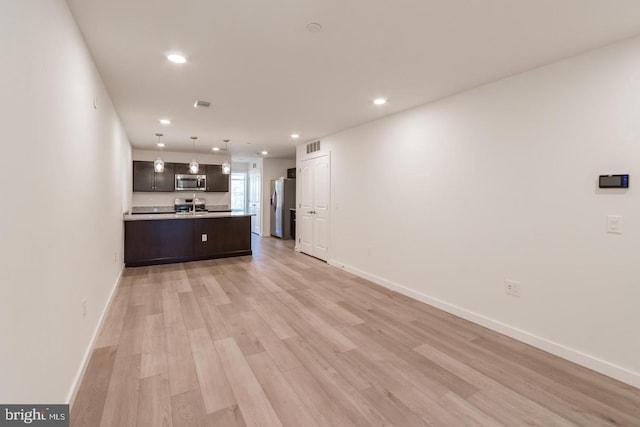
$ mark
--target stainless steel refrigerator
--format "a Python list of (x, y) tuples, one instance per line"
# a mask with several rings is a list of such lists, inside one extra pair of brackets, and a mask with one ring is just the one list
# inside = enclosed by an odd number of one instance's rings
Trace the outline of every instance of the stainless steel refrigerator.
[(290, 222), (291, 214), (290, 209), (295, 209), (295, 200), (296, 194), (295, 179), (280, 178), (276, 180), (271, 180), (271, 197), (270, 201), (271, 215), (271, 235), (277, 237), (284, 239), (292, 239)]

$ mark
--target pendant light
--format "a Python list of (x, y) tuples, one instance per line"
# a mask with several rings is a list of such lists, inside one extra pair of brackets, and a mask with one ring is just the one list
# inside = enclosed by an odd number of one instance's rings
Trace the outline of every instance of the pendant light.
[[(156, 160), (154, 162), (154, 171), (158, 173), (163, 173), (164, 171), (164, 162), (161, 158), (159, 154), (159, 149), (158, 151), (158, 156)], [(157, 147), (160, 148), (160, 138), (164, 135), (161, 133), (157, 133), (154, 135), (158, 137), (158, 143)]]
[(194, 158), (189, 164), (189, 170), (191, 174), (197, 174), (199, 170), (199, 165), (195, 158), (195, 142), (198, 137), (196, 136), (191, 136), (190, 138), (192, 139), (193, 143), (193, 148)]
[(231, 168), (231, 166), (227, 159), (229, 158), (228, 151), (228, 143), (229, 141), (230, 140), (227, 139), (223, 140), (225, 143), (225, 149), (227, 158), (222, 165), (222, 173), (226, 175), (230, 174)]

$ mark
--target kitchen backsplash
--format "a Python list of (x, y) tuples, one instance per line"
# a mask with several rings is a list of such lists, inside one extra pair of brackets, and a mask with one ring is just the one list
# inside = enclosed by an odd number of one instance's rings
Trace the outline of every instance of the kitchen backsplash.
[[(183, 191), (182, 192), (164, 193), (150, 193), (134, 192), (132, 199), (132, 206), (173, 206), (175, 198), (191, 198), (194, 193)], [(230, 206), (230, 193), (198, 192), (196, 192), (196, 197), (205, 199), (207, 205), (226, 205)]]

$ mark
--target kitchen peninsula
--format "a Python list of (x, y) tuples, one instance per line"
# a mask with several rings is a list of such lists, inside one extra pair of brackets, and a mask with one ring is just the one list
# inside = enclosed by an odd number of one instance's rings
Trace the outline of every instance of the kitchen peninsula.
[(125, 240), (125, 263), (127, 267), (170, 263), (248, 255), (251, 255), (251, 214), (232, 212), (192, 212), (186, 213), (124, 214)]

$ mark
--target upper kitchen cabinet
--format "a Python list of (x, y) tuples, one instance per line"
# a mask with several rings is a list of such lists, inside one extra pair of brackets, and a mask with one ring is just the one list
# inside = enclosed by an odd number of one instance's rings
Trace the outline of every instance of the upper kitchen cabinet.
[(165, 163), (165, 167), (164, 172), (160, 173), (154, 171), (154, 162), (148, 161), (133, 161), (133, 192), (174, 192), (174, 186), (175, 164), (171, 163)]
[(160, 173), (155, 172), (155, 191), (160, 192), (173, 192), (175, 189), (175, 163), (165, 163), (164, 172)]
[(153, 162), (143, 161), (133, 161), (133, 191), (136, 192), (155, 191), (155, 174)]
[(188, 164), (177, 163), (176, 165), (175, 163), (175, 174), (190, 174)]
[[(189, 175), (189, 165), (181, 163), (171, 163), (165, 162), (165, 167), (164, 172), (160, 173), (155, 172), (154, 167), (154, 163), (150, 161), (133, 161), (133, 192), (175, 192), (175, 174)], [(229, 192), (229, 175), (223, 174), (221, 165), (210, 165), (200, 164), (198, 175), (206, 175), (206, 192)]]
[(229, 192), (229, 174), (222, 174), (222, 165), (204, 165), (207, 180), (206, 183), (206, 192)]
[(205, 173), (205, 165), (203, 164), (199, 164), (199, 168), (198, 172), (194, 174), (190, 172), (189, 168), (189, 164), (180, 163), (176, 163), (175, 166), (175, 174), (190, 175), (204, 175)]

